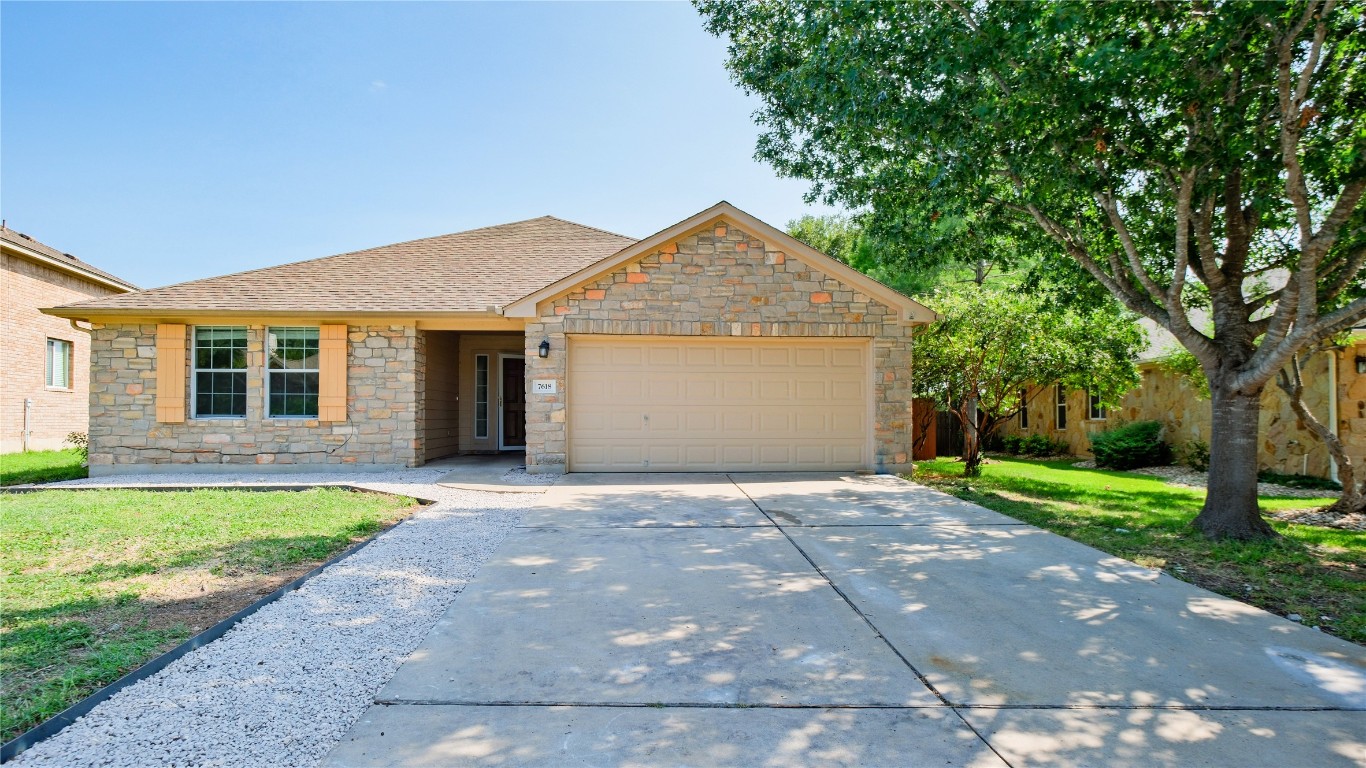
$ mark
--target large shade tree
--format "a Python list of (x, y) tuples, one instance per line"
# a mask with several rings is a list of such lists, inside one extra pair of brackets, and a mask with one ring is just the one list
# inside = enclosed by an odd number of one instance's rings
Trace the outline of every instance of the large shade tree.
[[(1347, 298), (1347, 290), (1361, 281), (1366, 245), (1359, 209), (1366, 186), (1366, 3), (1323, 0), (1289, 2), (1049, 3), (996, 2), (830, 3), (813, 0), (698, 0), (708, 30), (729, 40), (729, 67), (741, 86), (761, 98), (759, 156), (782, 173), (814, 181), (812, 195), (832, 203), (871, 207), (877, 221), (903, 238), (925, 240), (910, 252), (925, 256), (1004, 241), (1025, 252), (1046, 250), (1064, 259), (1128, 308), (1167, 329), (1196, 358), (1211, 384), (1211, 485), (1196, 525), (1210, 537), (1254, 538), (1275, 535), (1257, 511), (1256, 482), (1259, 395), (1296, 354), (1366, 317), (1366, 298)], [(1196, 307), (1212, 318), (1212, 332), (1191, 321)]]

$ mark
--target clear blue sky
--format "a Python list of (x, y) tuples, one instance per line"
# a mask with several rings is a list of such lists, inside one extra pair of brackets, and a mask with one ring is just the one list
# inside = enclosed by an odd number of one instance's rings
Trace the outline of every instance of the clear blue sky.
[(806, 183), (782, 179), (752, 158), (757, 131), (750, 118), (756, 104), (728, 80), (722, 42), (706, 35), (692, 6), (680, 3), (2, 3), (0, 16), (0, 211), (11, 227), (146, 287), (550, 214), (640, 238), (724, 199), (778, 226), (806, 212), (828, 212), (802, 202)]

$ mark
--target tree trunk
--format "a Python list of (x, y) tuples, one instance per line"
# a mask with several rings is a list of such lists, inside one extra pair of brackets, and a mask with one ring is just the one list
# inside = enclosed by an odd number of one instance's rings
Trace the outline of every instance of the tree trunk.
[(980, 475), (981, 455), (981, 446), (978, 427), (978, 399), (976, 394), (970, 394), (965, 407), (965, 414), (959, 418), (963, 425), (964, 437), (964, 443), (962, 457), (964, 464), (964, 477), (975, 477)]
[(1209, 477), (1206, 501), (1194, 524), (1207, 538), (1249, 540), (1279, 536), (1260, 515), (1257, 496), (1257, 474), (1259, 394), (1230, 393), (1211, 382), (1212, 410)]

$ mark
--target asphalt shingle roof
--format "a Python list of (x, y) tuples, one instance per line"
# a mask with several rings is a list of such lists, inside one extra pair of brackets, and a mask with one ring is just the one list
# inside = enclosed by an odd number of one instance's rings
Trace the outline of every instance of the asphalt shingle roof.
[(634, 244), (634, 239), (548, 216), (461, 232), (81, 302), (63, 307), (105, 310), (308, 312), (378, 312), (382, 313), (479, 312), (507, 304)]
[(129, 290), (136, 290), (137, 286), (64, 252), (40, 242), (28, 235), (11, 229), (6, 226), (0, 226), (0, 240), (38, 253), (60, 263), (68, 265), (72, 269), (85, 272), (124, 287)]

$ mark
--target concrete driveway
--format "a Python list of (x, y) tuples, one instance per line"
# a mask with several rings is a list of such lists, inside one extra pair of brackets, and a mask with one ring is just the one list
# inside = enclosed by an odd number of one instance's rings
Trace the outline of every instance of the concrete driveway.
[(1366, 650), (968, 503), (894, 478), (807, 474), (570, 475), (554, 486), (496, 553), (326, 762), (331, 766), (453, 765), (1016, 766), (1366, 765)]

